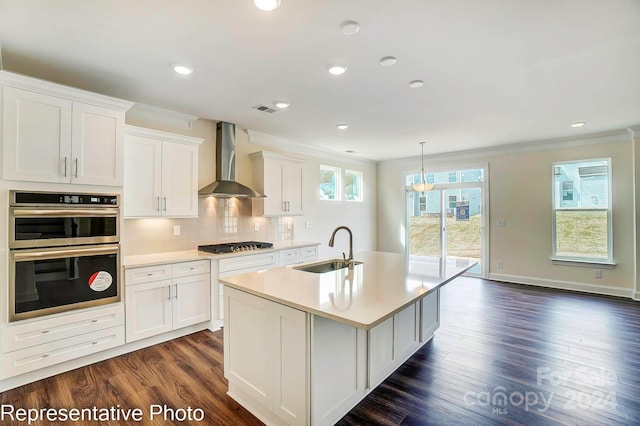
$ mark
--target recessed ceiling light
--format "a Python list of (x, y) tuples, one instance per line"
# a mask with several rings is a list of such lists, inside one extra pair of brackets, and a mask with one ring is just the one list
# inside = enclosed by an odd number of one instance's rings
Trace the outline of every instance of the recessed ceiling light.
[(333, 75), (340, 75), (346, 72), (347, 68), (345, 65), (337, 64), (332, 64), (328, 66), (328, 72)]
[(575, 122), (571, 124), (571, 127), (576, 128), (582, 127), (585, 126), (586, 122)]
[(397, 58), (396, 58), (392, 56), (386, 56), (382, 58), (381, 58), (379, 62), (381, 66), (386, 66), (384, 67), (395, 65), (397, 62)]
[(337, 128), (341, 130), (344, 130), (348, 128), (349, 126), (348, 124), (344, 123), (339, 123), (341, 124), (337, 124)]
[(271, 11), (279, 7), (280, 5), (280, 0), (254, 0), (254, 5), (259, 9), (265, 11)]
[(421, 80), (414, 80), (408, 83), (411, 88), (419, 88), (423, 86), (424, 82)]
[(174, 68), (173, 68), (176, 73), (183, 75), (188, 75), (192, 73), (193, 72), (193, 68), (183, 65), (175, 65)]
[(344, 21), (340, 26), (341, 32), (345, 35), (353, 35), (357, 33), (359, 31), (360, 27), (358, 23), (354, 21)]
[(290, 103), (286, 101), (275, 101), (274, 104), (277, 108), (282, 109), (284, 109), (290, 106)]

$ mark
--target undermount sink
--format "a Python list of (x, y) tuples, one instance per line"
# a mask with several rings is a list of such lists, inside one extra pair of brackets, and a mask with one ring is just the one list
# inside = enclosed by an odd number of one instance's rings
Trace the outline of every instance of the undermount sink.
[[(331, 259), (325, 261), (311, 264), (294, 267), (294, 269), (303, 271), (307, 272), (318, 273), (324, 273), (338, 270), (343, 269), (348, 267), (348, 263), (341, 259)], [(363, 262), (354, 261), (353, 264), (356, 265), (360, 264)]]

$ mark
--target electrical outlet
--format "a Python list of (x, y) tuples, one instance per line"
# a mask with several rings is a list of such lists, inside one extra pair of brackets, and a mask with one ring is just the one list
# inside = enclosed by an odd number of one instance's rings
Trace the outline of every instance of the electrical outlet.
[(594, 278), (597, 279), (601, 279), (602, 277), (602, 270), (594, 270)]
[(506, 227), (506, 220), (504, 219), (498, 219), (497, 222), (497, 226), (500, 227)]
[(305, 228), (310, 229), (310, 228), (314, 228), (315, 225), (314, 222), (310, 221), (305, 221)]
[(257, 232), (260, 230), (260, 226), (259, 222), (255, 222), (254, 225), (254, 231)]
[(293, 225), (293, 223), (291, 222), (287, 222), (287, 230), (291, 230)]
[(503, 261), (501, 260), (497, 260), (496, 263), (496, 267), (500, 269), (503, 268)]
[(174, 236), (178, 236), (181, 235), (181, 226), (179, 225), (174, 225), (173, 230), (173, 234)]

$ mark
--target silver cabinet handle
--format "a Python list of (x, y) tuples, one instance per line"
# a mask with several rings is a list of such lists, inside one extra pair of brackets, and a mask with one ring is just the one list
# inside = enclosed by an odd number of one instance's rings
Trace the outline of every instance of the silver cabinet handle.
[(169, 300), (170, 302), (171, 298), (171, 285), (168, 286), (169, 292), (169, 296), (167, 300)]
[(68, 157), (65, 156), (64, 159), (64, 176), (66, 179), (67, 175), (67, 163)]
[(178, 286), (179, 285), (175, 284), (175, 293), (174, 298), (177, 299), (178, 299)]
[(156, 210), (159, 211), (160, 211), (160, 197), (158, 197), (160, 196), (156, 197), (156, 202), (157, 200), (156, 205), (157, 205)]
[(167, 197), (163, 197), (164, 206), (163, 209), (166, 213), (167, 210)]
[(75, 178), (78, 178), (78, 159), (76, 156), (75, 161)]
[(284, 211), (286, 211), (286, 201), (283, 201), (282, 204), (283, 204), (282, 209)]
[(44, 330), (43, 329), (42, 334), (48, 334), (49, 332), (49, 330)]

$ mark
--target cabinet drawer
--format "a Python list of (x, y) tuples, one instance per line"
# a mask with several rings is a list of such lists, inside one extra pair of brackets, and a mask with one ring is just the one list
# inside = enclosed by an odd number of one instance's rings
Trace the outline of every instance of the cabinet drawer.
[(289, 249), (280, 251), (280, 265), (285, 266), (297, 263), (299, 262), (300, 251), (296, 248), (297, 249)]
[(173, 264), (172, 269), (172, 274), (173, 278), (210, 273), (210, 260), (199, 260), (197, 261), (185, 262)]
[(162, 264), (153, 266), (129, 269), (125, 270), (125, 285), (133, 285), (148, 282), (166, 279), (170, 279), (172, 275), (172, 264)]
[(2, 352), (6, 353), (78, 335), (124, 324), (124, 307), (121, 303), (113, 306), (61, 316), (45, 320), (34, 321), (29, 323), (7, 326), (2, 329)]
[(277, 251), (263, 254), (243, 256), (223, 259), (219, 260), (219, 270), (220, 274), (226, 273), (228, 275), (232, 275), (231, 272), (242, 273), (249, 272), (276, 267), (277, 265)]
[(316, 259), (318, 255), (318, 248), (317, 246), (314, 246), (310, 247), (303, 247), (299, 249), (300, 255), (299, 253), (300, 258), (304, 258), (306, 260), (305, 261), (309, 259)]
[(124, 344), (124, 326), (122, 325), (64, 339), (12, 352), (2, 356), (2, 376), (6, 378), (32, 371), (108, 349), (119, 346)]

